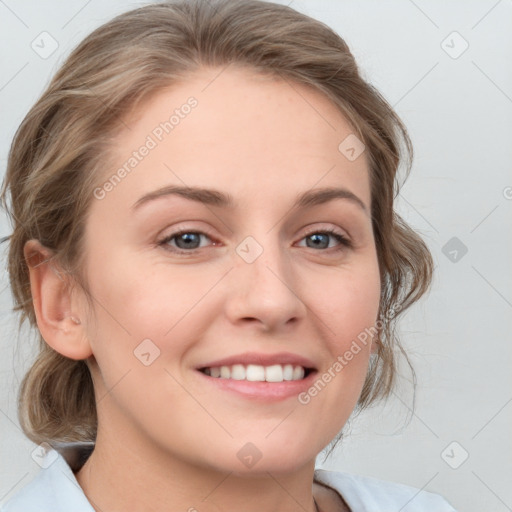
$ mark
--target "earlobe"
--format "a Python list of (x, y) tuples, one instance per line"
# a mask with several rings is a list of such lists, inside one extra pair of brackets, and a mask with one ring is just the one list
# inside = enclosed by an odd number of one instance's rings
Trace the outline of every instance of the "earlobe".
[(69, 358), (77, 360), (86, 359), (93, 354), (84, 330), (84, 326), (80, 320), (81, 312), (76, 310), (79, 306), (73, 303), (70, 284), (68, 277), (61, 273), (52, 260), (53, 253), (37, 240), (28, 240), (24, 247), (24, 254), (29, 270), (31, 293), (38, 327), (44, 340), (56, 351)]

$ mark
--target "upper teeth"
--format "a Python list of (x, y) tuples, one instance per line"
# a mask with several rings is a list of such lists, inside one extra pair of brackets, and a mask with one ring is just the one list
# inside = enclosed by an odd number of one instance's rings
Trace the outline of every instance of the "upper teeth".
[(269, 366), (265, 366), (250, 364), (248, 365), (237, 364), (230, 366), (226, 366), (206, 368), (202, 371), (212, 377), (238, 380), (257, 381), (277, 382), (297, 380), (304, 378), (305, 370), (302, 366), (295, 366), (290, 364), (282, 365), (278, 364)]

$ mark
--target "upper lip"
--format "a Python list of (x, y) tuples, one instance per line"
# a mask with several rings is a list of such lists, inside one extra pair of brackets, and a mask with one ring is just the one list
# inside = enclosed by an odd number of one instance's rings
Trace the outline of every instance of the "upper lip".
[(296, 366), (301, 366), (307, 369), (315, 369), (315, 365), (310, 359), (293, 353), (283, 352), (272, 354), (268, 354), (252, 352), (248, 352), (239, 354), (216, 360), (197, 366), (197, 369), (225, 366), (231, 366), (237, 364), (247, 365), (252, 364), (264, 366), (269, 366), (277, 364), (285, 365), (290, 364)]

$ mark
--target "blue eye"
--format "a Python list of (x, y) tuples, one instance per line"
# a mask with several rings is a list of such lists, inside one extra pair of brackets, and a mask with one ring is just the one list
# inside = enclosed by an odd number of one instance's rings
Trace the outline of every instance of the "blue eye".
[(168, 243), (174, 240), (176, 244), (175, 246), (178, 250), (175, 252), (193, 252), (198, 249), (201, 241), (201, 235), (209, 239), (209, 236), (204, 233), (196, 231), (180, 231), (182, 232), (175, 233), (168, 236), (158, 243), (159, 245), (166, 246), (172, 250), (174, 246), (173, 246)]
[[(193, 254), (201, 248), (201, 236), (211, 241), (211, 237), (207, 234), (199, 231), (191, 231), (183, 230), (172, 234), (158, 242), (158, 246), (162, 246), (167, 250), (180, 254)], [(320, 231), (313, 231), (305, 236), (300, 240), (310, 240), (312, 244), (307, 244), (306, 247), (320, 250), (325, 249), (332, 249), (335, 251), (340, 251), (348, 248), (352, 248), (353, 244), (349, 239), (333, 230), (328, 229)], [(340, 246), (336, 247), (330, 246), (330, 239), (335, 239)]]
[(333, 230), (328, 229), (326, 230), (313, 232), (305, 236), (304, 239), (313, 241), (313, 245), (307, 245), (308, 247), (316, 249), (328, 249), (333, 247), (329, 247), (329, 236), (332, 240), (333, 237), (341, 246), (334, 250), (341, 250), (345, 248), (351, 248), (352, 244), (349, 239)]

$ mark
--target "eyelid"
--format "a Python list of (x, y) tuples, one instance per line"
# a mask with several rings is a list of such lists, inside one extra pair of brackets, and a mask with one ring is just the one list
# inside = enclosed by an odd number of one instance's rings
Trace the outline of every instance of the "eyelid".
[(340, 228), (331, 225), (324, 227), (320, 227), (316, 226), (306, 230), (306, 233), (301, 237), (303, 238), (308, 235), (321, 232), (334, 233), (347, 239), (348, 240), (350, 240), (350, 238), (346, 231), (340, 229)]
[[(185, 226), (181, 228), (177, 226), (176, 230), (161, 238), (157, 242), (157, 246), (162, 247), (166, 250), (177, 254), (188, 255), (195, 255), (199, 250), (220, 245), (216, 238), (209, 229), (204, 228), (196, 228), (189, 226)], [(322, 249), (312, 249), (315, 251), (328, 253), (345, 250), (352, 249), (354, 244), (350, 236), (344, 233), (337, 227), (330, 226), (328, 227), (318, 227), (313, 226), (306, 230), (302, 235), (298, 241), (300, 242), (313, 234), (326, 234), (337, 239), (338, 246)], [(186, 233), (193, 233), (205, 236), (213, 242), (210, 246), (197, 248), (188, 250), (166, 246), (174, 238)]]
[[(348, 235), (341, 232), (336, 228), (330, 227), (324, 228), (313, 228), (302, 236), (299, 241), (301, 241), (313, 234), (321, 233), (322, 234), (327, 234), (337, 239), (341, 247), (336, 248), (329, 248), (333, 251), (345, 249), (350, 249), (354, 248), (354, 243)], [(324, 250), (319, 252), (329, 252), (329, 249)]]
[[(187, 227), (182, 228), (178, 228), (170, 233), (160, 238), (156, 241), (157, 246), (162, 246), (166, 245), (169, 241), (183, 234), (188, 233), (194, 233), (200, 235), (204, 235), (214, 243), (210, 244), (214, 246), (219, 245), (219, 244), (214, 235), (207, 229), (203, 229)], [(186, 253), (191, 254), (200, 249), (184, 250), (177, 248), (172, 248), (171, 251)]]
[(166, 228), (163, 232), (170, 232), (166, 235), (159, 235), (160, 240), (170, 237), (185, 233), (193, 232), (197, 233), (204, 234), (211, 238), (216, 238), (216, 236), (210, 228), (202, 225), (198, 226), (191, 225), (189, 222), (195, 222), (193, 221), (183, 221), (185, 222), (180, 222), (170, 228), (171, 229)]

